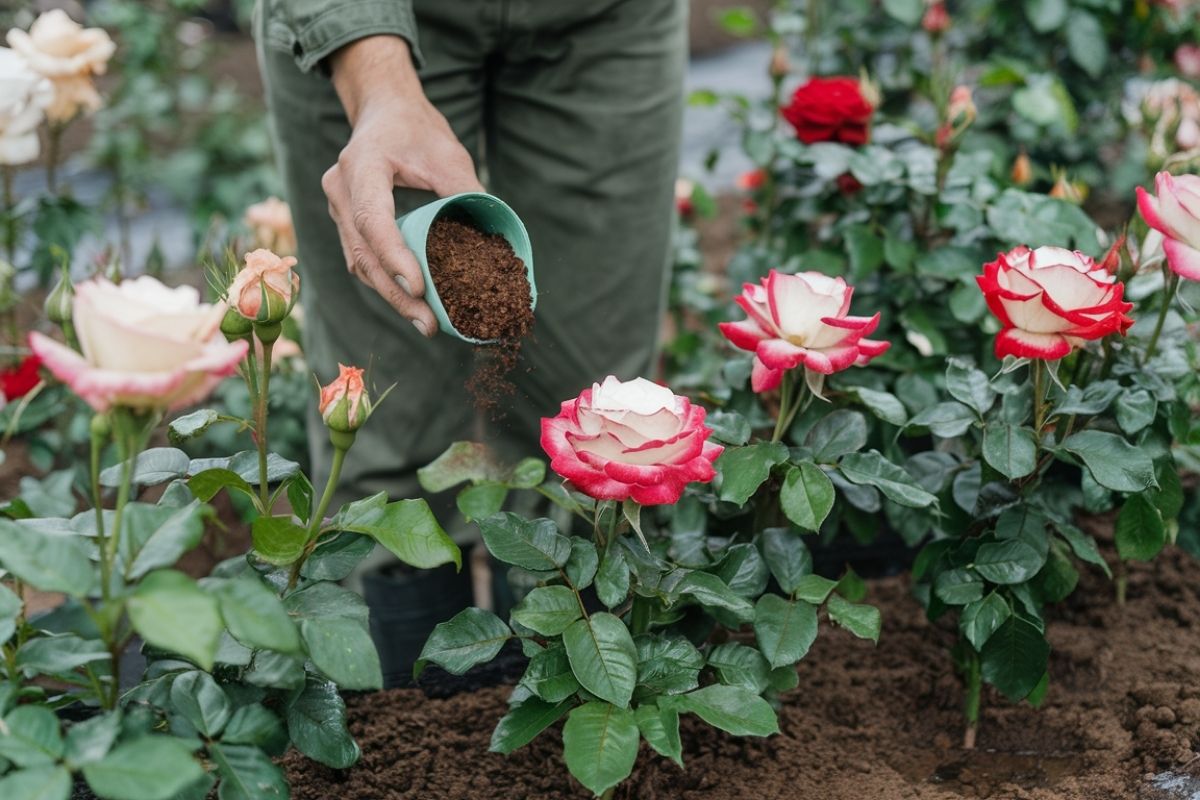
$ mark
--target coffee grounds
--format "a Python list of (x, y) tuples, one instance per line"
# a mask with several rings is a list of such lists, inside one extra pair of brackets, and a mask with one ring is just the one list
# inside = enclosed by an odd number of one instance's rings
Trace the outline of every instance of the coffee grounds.
[[(1114, 604), (1112, 582), (1085, 566), (1077, 593), (1051, 610), (1048, 629), (1053, 648), (1050, 691), (1041, 710), (1009, 704), (988, 687), (976, 750), (962, 751), (962, 682), (954, 675), (946, 647), (955, 637), (953, 620), (930, 623), (912, 596), (907, 575), (871, 581), (868, 599), (884, 611), (884, 630), (877, 646), (826, 624), (810, 653), (798, 666), (799, 687), (782, 699), (779, 735), (762, 739), (729, 736), (686, 714), (682, 720), (684, 772), (642, 745), (634, 775), (615, 792), (615, 800), (794, 800), (798, 798), (912, 800), (1095, 800), (1113, 798), (1160, 800), (1190, 796), (1160, 791), (1148, 777), (1168, 770), (1194, 777), (1200, 762), (1194, 759), (1200, 725), (1200, 562), (1172, 547), (1153, 563), (1130, 564), (1129, 601), (1123, 609)], [(325, 768), (293, 750), (283, 759), (295, 800), (490, 800), (497, 798), (572, 800), (589, 796), (568, 774), (562, 760), (561, 722), (507, 757), (487, 751), (493, 726), (506, 711), (509, 688), (499, 686), (436, 700), (413, 688), (347, 697), (351, 730), (362, 748), (362, 760), (348, 771)], [(1110, 519), (1103, 523), (1107, 554), (1113, 560)]]
[(502, 235), (482, 232), (466, 221), (442, 217), (432, 224), (427, 238), (426, 251), (430, 272), (448, 317), (458, 331), (468, 337), (496, 342), (490, 345), (477, 347), (474, 369), (466, 385), (478, 410), (495, 413), (501, 399), (514, 393), (514, 388), (508, 376), (519, 360), (522, 340), (532, 329), (534, 319), (526, 266)]

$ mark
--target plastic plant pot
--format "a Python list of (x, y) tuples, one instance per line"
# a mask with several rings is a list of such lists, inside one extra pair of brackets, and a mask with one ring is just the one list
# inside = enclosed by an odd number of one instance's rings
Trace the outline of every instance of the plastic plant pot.
[(531, 309), (536, 308), (537, 296), (531, 242), (522, 221), (510, 207), (497, 197), (484, 193), (462, 193), (437, 200), (420, 207), (397, 219), (397, 225), (408, 246), (420, 265), (425, 285), (425, 299), (431, 308), (442, 332), (473, 344), (492, 344), (496, 340), (482, 340), (464, 335), (455, 328), (448, 316), (431, 275), (427, 257), (426, 246), (429, 229), (438, 218), (446, 217), (468, 221), (484, 233), (502, 235), (525, 265), (531, 293)]

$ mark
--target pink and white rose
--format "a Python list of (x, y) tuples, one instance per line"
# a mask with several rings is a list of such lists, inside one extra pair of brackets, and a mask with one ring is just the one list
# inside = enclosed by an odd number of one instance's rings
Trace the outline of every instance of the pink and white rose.
[(707, 440), (712, 431), (705, 424), (705, 409), (642, 377), (623, 382), (611, 376), (563, 404), (558, 416), (542, 419), (541, 446), (551, 458), (551, 468), (586, 494), (598, 500), (632, 500), (644, 506), (676, 503), (689, 482), (708, 482), (716, 475), (712, 465), (724, 448)]
[(116, 48), (108, 34), (101, 28), (84, 28), (61, 9), (53, 9), (39, 16), (27, 32), (18, 28), (11, 29), (6, 36), (10, 47), (24, 58), (34, 71), (49, 79), (54, 84), (54, 98), (46, 113), (51, 122), (66, 122), (81, 111), (93, 112), (103, 104), (93, 82), (93, 76), (103, 74)]
[(1173, 176), (1166, 172), (1159, 172), (1155, 179), (1155, 194), (1151, 194), (1141, 187), (1137, 188), (1138, 207), (1144, 220), (1153, 229), (1163, 234), (1163, 248), (1169, 266), (1175, 273), (1188, 280), (1200, 280), (1200, 176), (1194, 175)]
[(101, 277), (76, 286), (72, 317), (82, 354), (38, 332), (30, 334), (30, 346), (50, 371), (86, 401), (96, 412), (104, 412), (115, 406), (170, 411), (193, 404), (206, 397), (221, 379), (233, 373), (248, 350), (246, 341), (227, 342), (218, 329), (225, 306), (201, 303), (199, 292), (191, 286), (169, 288), (151, 277), (143, 276), (117, 285)]
[(834, 278), (815, 272), (788, 274), (774, 270), (758, 284), (747, 283), (735, 302), (746, 311), (748, 318), (742, 321), (720, 323), (720, 330), (735, 347), (755, 353), (752, 374), (752, 389), (758, 393), (778, 387), (786, 371), (802, 366), (817, 373), (828, 375), (855, 365), (863, 365), (889, 348), (891, 343), (864, 338), (878, 328), (880, 313), (870, 317), (850, 316), (849, 311), (853, 290), (842, 278)]
[(48, 80), (30, 68), (22, 57), (9, 48), (0, 47), (0, 165), (12, 165), (23, 164), (36, 159), (39, 153), (38, 127), (43, 120), (45, 110), (50, 104), (54, 95), (53, 87)]
[(1065, 357), (1085, 341), (1099, 339), (1114, 333), (1124, 334), (1133, 322), (1126, 314), (1133, 306), (1123, 300), (1124, 285), (1101, 264), (1080, 252), (1049, 246), (1032, 249), (1021, 246), (999, 255), (996, 261), (986, 264), (977, 281), (989, 307), (1003, 325), (994, 346), (996, 356), (1056, 360)]

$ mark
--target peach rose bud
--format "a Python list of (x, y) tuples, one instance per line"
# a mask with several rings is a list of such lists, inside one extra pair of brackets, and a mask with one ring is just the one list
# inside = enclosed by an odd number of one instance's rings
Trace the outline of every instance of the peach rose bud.
[(319, 411), (327, 427), (332, 431), (344, 433), (352, 433), (362, 426), (371, 413), (370, 399), (366, 391), (363, 378), (364, 370), (357, 367), (339, 364), (339, 375), (335, 380), (321, 389), (319, 403)]
[(281, 257), (268, 250), (260, 249), (246, 254), (244, 267), (238, 272), (228, 291), (228, 303), (246, 319), (257, 323), (278, 324), (287, 317), (298, 298), (299, 290), (299, 276), (291, 269), (297, 262), (293, 256)]

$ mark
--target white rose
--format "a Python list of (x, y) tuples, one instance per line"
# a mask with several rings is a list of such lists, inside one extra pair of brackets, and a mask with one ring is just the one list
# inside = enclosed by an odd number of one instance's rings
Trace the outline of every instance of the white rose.
[(22, 57), (9, 48), (0, 47), (0, 164), (9, 165), (21, 164), (35, 159), (40, 151), (37, 129), (53, 97), (53, 89), (49, 81), (31, 69)]

